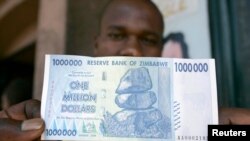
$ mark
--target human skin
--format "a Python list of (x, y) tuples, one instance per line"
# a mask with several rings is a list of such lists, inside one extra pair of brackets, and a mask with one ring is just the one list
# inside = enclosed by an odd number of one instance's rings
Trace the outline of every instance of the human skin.
[(220, 107), (219, 110), (219, 124), (227, 125), (231, 124), (229, 125), (250, 125), (250, 110), (246, 108), (232, 108)]
[(99, 34), (96, 39), (94, 54), (96, 56), (135, 56), (158, 57), (161, 55), (162, 45), (163, 23), (163, 20), (160, 13), (156, 7), (152, 6), (151, 2), (147, 0), (115, 0), (108, 6), (101, 20), (100, 25), (100, 30)]
[[(100, 23), (100, 32), (96, 37), (94, 55), (99, 56), (160, 56), (162, 45), (163, 21), (159, 11), (152, 3), (147, 0), (115, 0), (110, 3), (103, 15), (103, 17)], [(0, 141), (30, 141), (34, 140), (39, 139), (41, 135), (44, 130), (44, 123), (40, 116), (40, 101), (34, 100), (29, 100), (13, 106), (5, 110), (0, 112)]]
[(43, 121), (40, 117), (40, 105), (41, 105), (40, 101), (36, 100), (29, 100), (20, 103), (0, 112), (0, 140), (3, 141), (32, 141), (38, 139), (41, 135), (43, 131), (45, 126)]
[[(105, 11), (102, 19), (100, 23), (100, 32), (96, 37), (94, 53), (95, 56), (134, 56), (159, 57), (161, 54), (162, 46), (163, 20), (157, 8), (148, 0), (115, 0), (110, 3)], [(39, 138), (44, 130), (44, 123), (40, 116), (40, 101), (34, 100), (28, 100), (13, 106), (5, 110), (0, 112), (0, 141), (31, 141)], [(219, 115), (220, 119), (220, 123), (225, 124), (233, 123), (250, 124), (250, 111), (245, 109), (229, 109), (221, 109)]]

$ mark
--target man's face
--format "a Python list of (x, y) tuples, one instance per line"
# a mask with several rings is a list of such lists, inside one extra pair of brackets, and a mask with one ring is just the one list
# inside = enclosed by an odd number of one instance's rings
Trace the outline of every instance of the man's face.
[(104, 17), (102, 18), (99, 37), (97, 37), (95, 51), (95, 56), (156, 56), (156, 57), (161, 55), (162, 43), (162, 36), (163, 28), (160, 15), (154, 9), (144, 2), (139, 0), (130, 0), (124, 1), (120, 0), (112, 3), (108, 8), (105, 13)]

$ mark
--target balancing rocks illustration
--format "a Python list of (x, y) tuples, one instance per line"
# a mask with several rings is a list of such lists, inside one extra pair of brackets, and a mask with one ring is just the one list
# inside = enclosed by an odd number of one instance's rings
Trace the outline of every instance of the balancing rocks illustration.
[(113, 115), (108, 112), (106, 112), (100, 126), (102, 132), (103, 132), (104, 136), (123, 137), (151, 138), (170, 138), (171, 127), (171, 123), (168, 117), (166, 117), (162, 114), (160, 110), (152, 106), (157, 102), (157, 97), (154, 91), (150, 91), (152, 88), (152, 83), (148, 69), (144, 67), (134, 68), (128, 70), (120, 80), (120, 82), (116, 90), (117, 95), (115, 101), (116, 105), (123, 109), (117, 112)]

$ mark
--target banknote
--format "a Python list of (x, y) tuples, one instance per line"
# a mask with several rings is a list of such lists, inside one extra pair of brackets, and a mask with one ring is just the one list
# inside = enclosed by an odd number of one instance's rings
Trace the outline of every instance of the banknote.
[(124, 140), (139, 141), (163, 141), (186, 140), (207, 140), (207, 124), (218, 124), (218, 115), (216, 85), (215, 66), (213, 59), (177, 59), (154, 57), (94, 57), (70, 55), (52, 55), (45, 56), (45, 66), (41, 113), (42, 118), (45, 120), (46, 127), (41, 139), (44, 140), (64, 140), (101, 141), (105, 140), (112, 141)]

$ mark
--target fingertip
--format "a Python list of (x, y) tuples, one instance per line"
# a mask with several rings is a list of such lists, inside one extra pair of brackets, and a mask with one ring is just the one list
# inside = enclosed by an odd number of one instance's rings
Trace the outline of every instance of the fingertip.
[(40, 101), (35, 99), (31, 99), (31, 100), (26, 101), (25, 108), (25, 112), (28, 119), (36, 118), (40, 118), (41, 117), (40, 115), (40, 111), (41, 103)]
[(34, 119), (22, 121), (4, 118), (2, 119), (0, 119), (0, 140), (3, 141), (16, 140), (27, 141), (31, 141), (36, 139), (40, 137), (44, 130), (45, 126), (44, 121), (41, 119)]
[(39, 118), (35, 118), (35, 119), (24, 120), (21, 125), (21, 130), (24, 131), (35, 130), (39, 130), (44, 128), (44, 122), (43, 120)]
[(20, 138), (22, 138), (24, 140), (31, 140), (38, 139), (42, 134), (44, 130), (45, 126), (45, 124), (43, 120), (39, 118), (34, 118), (36, 119), (31, 119), (23, 121), (21, 125), (21, 130), (22, 132)]

